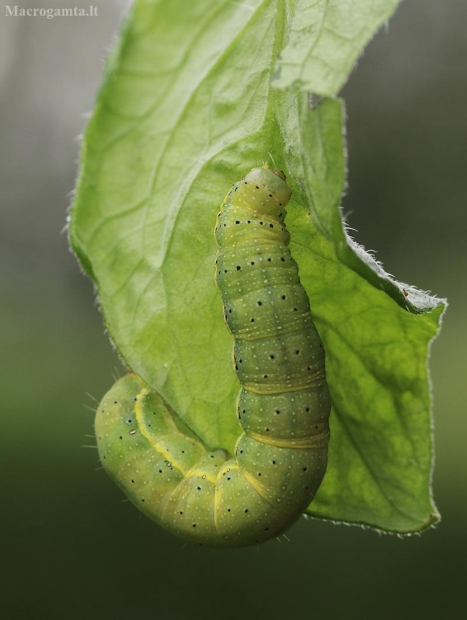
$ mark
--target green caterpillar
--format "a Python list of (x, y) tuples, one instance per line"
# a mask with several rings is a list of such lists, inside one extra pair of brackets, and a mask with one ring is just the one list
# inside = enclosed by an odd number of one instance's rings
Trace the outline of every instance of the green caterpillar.
[(135, 504), (148, 516), (177, 536), (199, 544), (215, 547), (238, 547), (263, 542), (284, 532), (300, 517), (312, 500), (326, 471), (330, 399), (325, 377), (323, 346), (311, 317), (308, 298), (299, 280), (298, 268), (288, 249), (289, 235), (284, 225), (285, 207), (292, 195), (282, 172), (263, 167), (254, 169), (241, 181), (233, 185), (222, 205), (215, 230), (219, 250), (216, 261), (216, 279), (223, 299), (225, 320), (234, 338), (234, 365), (241, 387), (237, 405), (237, 415), (243, 430), (237, 441), (233, 459), (222, 450), (209, 450), (183, 426), (157, 393), (133, 372), (119, 380), (102, 400), (97, 412), (95, 425), (99, 454), (104, 467)]

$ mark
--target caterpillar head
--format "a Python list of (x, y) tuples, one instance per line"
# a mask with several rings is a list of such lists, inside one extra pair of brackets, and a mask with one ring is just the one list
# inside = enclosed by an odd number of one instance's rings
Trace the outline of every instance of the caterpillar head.
[(263, 167), (258, 167), (251, 170), (236, 186), (235, 193), (236, 191), (235, 202), (238, 204), (244, 203), (249, 206), (253, 206), (263, 212), (276, 216), (281, 212), (289, 201), (292, 193), (290, 188), (285, 181), (285, 176), (283, 172)]

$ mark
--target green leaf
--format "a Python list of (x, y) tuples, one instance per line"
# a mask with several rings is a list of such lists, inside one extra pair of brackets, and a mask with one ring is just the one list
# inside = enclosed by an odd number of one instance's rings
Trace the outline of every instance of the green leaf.
[(358, 2), (347, 0), (296, 0), (290, 3), (290, 25), (287, 42), (277, 62), (273, 85), (278, 88), (292, 87), (326, 96), (334, 96), (344, 84), (353, 66), (366, 44), (382, 24), (392, 15), (401, 0), (358, 0)]
[[(86, 272), (95, 280), (107, 329), (126, 364), (152, 385), (206, 445), (232, 450), (240, 430), (233, 409), (239, 386), (231, 365), (232, 340), (223, 320), (221, 299), (214, 283), (215, 244), (213, 230), (219, 205), (231, 185), (252, 168), (271, 158), (276, 167), (285, 170), (294, 193), (287, 220), (292, 239), (291, 248), (310, 299), (315, 320), (326, 349), (328, 379), (333, 403), (329, 467), (323, 483), (309, 511), (310, 515), (398, 532), (420, 531), (438, 519), (430, 494), (431, 438), (429, 381), (426, 363), (429, 344), (436, 333), (444, 306), (441, 301), (393, 280), (346, 234), (339, 208), (345, 177), (342, 101), (326, 99), (311, 109), (307, 95), (270, 86), (285, 41), (291, 44), (302, 3), (250, 0), (246, 3), (204, 0), (140, 0), (133, 8), (106, 68), (104, 80), (83, 144), (81, 169), (70, 227), (71, 244)], [(355, 55), (396, 2), (377, 2), (354, 49)], [(350, 67), (348, 54), (340, 58), (336, 50), (333, 83), (342, 81)], [(314, 92), (330, 92), (328, 74), (314, 77)], [(334, 8), (334, 26), (346, 27)]]

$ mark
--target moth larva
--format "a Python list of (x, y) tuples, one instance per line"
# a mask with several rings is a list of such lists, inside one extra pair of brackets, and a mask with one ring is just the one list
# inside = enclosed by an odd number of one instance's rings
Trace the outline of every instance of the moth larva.
[(219, 248), (216, 261), (216, 280), (223, 299), (225, 320), (234, 338), (234, 365), (241, 387), (237, 403), (237, 415), (243, 430), (237, 441), (233, 459), (222, 450), (209, 451), (195, 438), (187, 434), (159, 395), (132, 372), (120, 379), (106, 395), (99, 406), (95, 423), (99, 454), (104, 467), (130, 498), (144, 513), (174, 534), (195, 543), (217, 547), (237, 547), (263, 542), (284, 532), (300, 517), (312, 500), (325, 473), (329, 432), (330, 399), (325, 377), (324, 349), (311, 317), (309, 301), (299, 279), (298, 268), (288, 248), (289, 238), (284, 222), (291, 191), (282, 172), (263, 167), (251, 170), (242, 180), (234, 184), (223, 203), (217, 221), (215, 234)]

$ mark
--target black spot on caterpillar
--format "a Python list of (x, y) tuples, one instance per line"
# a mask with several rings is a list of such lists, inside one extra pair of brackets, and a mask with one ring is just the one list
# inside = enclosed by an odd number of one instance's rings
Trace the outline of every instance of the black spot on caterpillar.
[(289, 235), (284, 224), (285, 207), (292, 195), (282, 172), (263, 167), (254, 169), (230, 189), (218, 215), (215, 234), (219, 248), (216, 263), (216, 280), (223, 299), (225, 321), (234, 338), (234, 367), (241, 385), (236, 413), (243, 430), (237, 441), (234, 459), (221, 450), (209, 451), (195, 438), (185, 432), (160, 396), (132, 372), (119, 380), (102, 400), (97, 412), (95, 425), (100, 458), (106, 470), (129, 497), (145, 514), (174, 534), (195, 543), (217, 547), (237, 547), (263, 542), (284, 532), (301, 516), (315, 495), (326, 470), (329, 427), (330, 399), (325, 377), (324, 349), (311, 317), (309, 301), (299, 279), (298, 268), (288, 248)]

